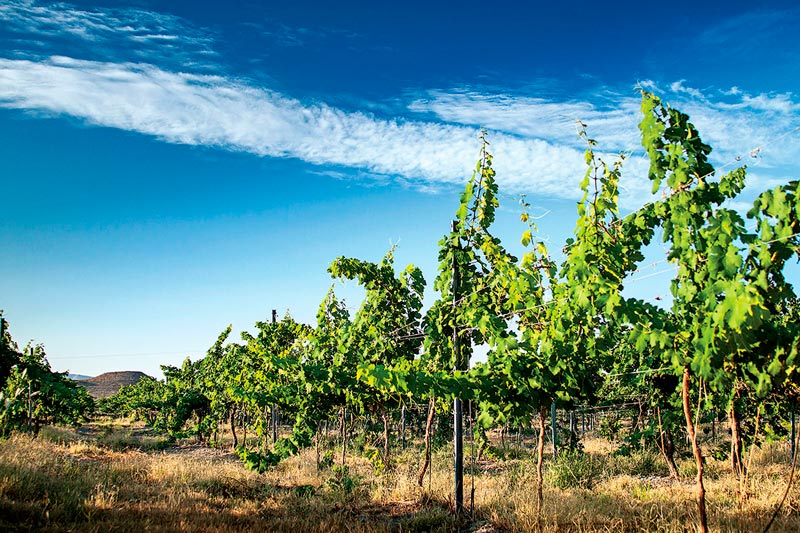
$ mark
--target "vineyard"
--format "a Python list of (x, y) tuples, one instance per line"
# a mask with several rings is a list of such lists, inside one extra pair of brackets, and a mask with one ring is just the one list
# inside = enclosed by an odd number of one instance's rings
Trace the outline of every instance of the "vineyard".
[[(0, 523), (25, 529), (124, 529), (121, 515), (166, 530), (266, 530), (525, 531), (795, 531), (800, 529), (800, 499), (792, 489), (797, 455), (794, 417), (798, 401), (799, 305), (787, 271), (800, 253), (800, 180), (761, 192), (745, 216), (730, 207), (745, 190), (745, 166), (721, 174), (709, 164), (709, 147), (686, 115), (644, 92), (640, 133), (649, 165), (652, 200), (625, 216), (617, 204), (626, 155), (604, 162), (584, 127), (580, 134), (587, 146), (574, 234), (556, 250), (542, 239), (527, 201), (522, 197), (522, 258), (514, 257), (491, 231), (500, 197), (488, 141), (483, 137), (479, 161), (460, 198), (452, 225), (439, 243), (439, 270), (433, 282), (435, 302), (424, 302), (426, 282), (418, 267), (397, 268), (392, 249), (377, 263), (341, 256), (328, 267), (333, 280), (355, 280), (366, 294), (353, 316), (332, 289), (323, 297), (314, 327), (275, 314), (235, 341), (228, 326), (202, 359), (163, 367), (164, 381), (146, 377), (94, 405), (85, 390), (50, 370), (41, 346), (19, 350), (2, 319), (2, 367), (0, 512), (13, 518)], [(669, 297), (657, 303), (629, 296), (624, 290), (636, 277), (655, 238), (666, 251), (664, 263), (675, 267)], [(45, 482), (68, 474), (73, 460), (87, 463), (67, 498)], [(148, 516), (145, 501), (157, 502), (164, 517)], [(195, 523), (181, 508), (205, 515), (220, 514)], [(165, 493), (182, 495), (194, 503), (167, 502)], [(158, 461), (169, 463), (183, 474), (165, 473)], [(83, 423), (82, 432), (52, 426)], [(487, 350), (486, 361), (475, 361), (475, 350)], [(29, 470), (42, 460), (42, 472)]]

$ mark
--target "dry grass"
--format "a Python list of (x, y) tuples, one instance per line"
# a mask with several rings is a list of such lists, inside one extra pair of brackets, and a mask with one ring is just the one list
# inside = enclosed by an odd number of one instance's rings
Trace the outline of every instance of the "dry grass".
[[(338, 468), (317, 470), (313, 448), (262, 475), (246, 470), (230, 452), (186, 444), (159, 450), (159, 440), (140, 425), (103, 423), (78, 431), (48, 427), (36, 441), (20, 434), (0, 444), (0, 531), (285, 531), (289, 532), (356, 531), (378, 532), (389, 531), (536, 531), (535, 498), (535, 473), (530, 458), (481, 462), (477, 475), (465, 479), (465, 497), (468, 508), (474, 503), (473, 519), (457, 522), (450, 513), (452, 483), (450, 450), (443, 448), (434, 453), (433, 471), (421, 488), (414, 482), (420, 454), (415, 447), (395, 455), (395, 469), (377, 476), (367, 458), (348, 455), (346, 472)], [(588, 455), (574, 459), (575, 463), (554, 463), (549, 457), (542, 530), (548, 532), (691, 532), (695, 519), (694, 487), (690, 478), (677, 482), (657, 474), (628, 474), (652, 464), (652, 457), (634, 455), (627, 458), (611, 458), (604, 442), (585, 442)], [(760, 531), (783, 492), (788, 475), (788, 457), (784, 447), (772, 444), (754, 452), (745, 501), (741, 501), (738, 483), (728, 474), (726, 464), (709, 459), (707, 488), (712, 531)], [(588, 456), (593, 462), (591, 488), (556, 488), (557, 468), (579, 468)], [(800, 497), (794, 489), (772, 532), (800, 531)], [(683, 473), (692, 476), (691, 460), (678, 463)]]

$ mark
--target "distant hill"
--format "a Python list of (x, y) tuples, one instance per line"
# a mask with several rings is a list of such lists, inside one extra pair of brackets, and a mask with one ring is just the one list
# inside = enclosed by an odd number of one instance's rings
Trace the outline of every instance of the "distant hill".
[(72, 380), (76, 381), (80, 381), (88, 379), (89, 379), (93, 376), (84, 375), (80, 374), (68, 374), (67, 377)]
[(119, 371), (105, 373), (98, 376), (76, 382), (85, 387), (90, 394), (96, 399), (108, 397), (116, 393), (122, 386), (134, 384), (147, 375), (138, 371)]

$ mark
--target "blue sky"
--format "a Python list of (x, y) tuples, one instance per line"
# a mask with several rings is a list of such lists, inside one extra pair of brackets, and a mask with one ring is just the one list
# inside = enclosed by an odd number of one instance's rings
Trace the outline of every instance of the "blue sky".
[[(0, 4), (0, 195), (0, 302), (17, 340), (44, 343), (53, 368), (87, 374), (129, 369), (160, 375), (157, 365), (200, 356), (227, 324), (246, 330), (275, 308), (310, 323), (331, 281), (325, 268), (339, 254), (377, 261), (394, 242), (399, 266), (412, 262), (422, 267), (430, 283), (435, 275), (437, 240), (447, 231), (459, 192), (475, 163), (480, 128), (488, 129), (503, 197), (497, 232), (514, 250), (519, 236), (517, 194), (526, 193), (540, 219), (541, 234), (556, 247), (572, 230), (583, 149), (575, 133), (575, 119), (584, 120), (604, 153), (630, 152), (623, 183), (622, 205), (630, 210), (647, 200), (649, 189), (637, 137), (638, 86), (653, 90), (692, 116), (720, 167), (732, 168), (738, 158), (750, 166), (749, 194), (799, 176), (800, 120), (800, 46), (796, 37), (800, 11), (794, 2), (674, 2), (667, 4), (575, 2), (273, 2), (36, 2), (8, 0)], [(644, 266), (634, 290), (645, 298), (661, 296), (669, 279), (668, 264)], [(360, 294), (352, 284), (336, 288), (356, 308)]]

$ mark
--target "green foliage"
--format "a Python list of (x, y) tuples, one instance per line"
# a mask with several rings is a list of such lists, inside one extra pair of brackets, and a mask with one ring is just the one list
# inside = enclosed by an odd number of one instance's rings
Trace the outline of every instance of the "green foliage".
[[(439, 242), (439, 270), (433, 286), (440, 296), (431, 306), (423, 322), (425, 336), (423, 362), (427, 369), (434, 371), (467, 370), (474, 345), (485, 343), (504, 345), (503, 339), (509, 337), (507, 320), (501, 314), (507, 310), (515, 258), (506, 252), (500, 241), (489, 232), (499, 203), (497, 198), (498, 188), (487, 142), (484, 137), (479, 162), (462, 195), (451, 232)], [(453, 350), (457, 338), (458, 351)]]
[(332, 467), (334, 463), (334, 454), (332, 450), (327, 450), (323, 455), (320, 461), (319, 465), (321, 469), (327, 469)]
[(345, 465), (334, 465), (332, 471), (332, 476), (327, 480), (326, 485), (332, 491), (348, 495), (352, 493), (354, 489), (358, 486), (358, 480), (350, 475), (349, 467)]
[(612, 442), (616, 441), (620, 435), (620, 431), (622, 426), (620, 417), (615, 413), (603, 417), (600, 422), (598, 432), (601, 436)]
[(610, 474), (615, 475), (646, 476), (665, 476), (669, 474), (666, 466), (656, 453), (651, 450), (632, 450), (623, 448), (621, 452), (617, 452), (613, 457), (609, 466)]
[(580, 451), (566, 450), (560, 453), (554, 461), (548, 465), (546, 478), (551, 485), (562, 489), (575, 488), (591, 489), (595, 485), (607, 477), (606, 474), (604, 461), (596, 456)]
[(687, 116), (662, 104), (655, 96), (645, 93), (642, 106), (644, 117), (640, 126), (644, 145), (651, 162), (649, 175), (655, 192), (666, 179), (667, 189), (661, 198), (643, 209), (656, 215), (650, 223), (662, 226), (669, 258), (678, 268), (677, 276), (672, 282), (673, 305), (668, 320), (649, 320), (649, 309), (640, 308), (635, 333), (645, 338), (641, 341), (660, 351), (663, 360), (680, 376), (686, 367), (722, 396), (724, 406), (729, 407), (741, 385), (763, 398), (777, 382), (796, 375), (796, 325), (783, 319), (781, 309), (794, 295), (783, 277), (783, 265), (797, 247), (795, 182), (761, 194), (747, 217), (754, 221), (758, 234), (748, 233), (745, 222), (736, 212), (724, 207), (724, 202), (735, 199), (744, 187), (746, 173), (744, 166), (714, 180), (714, 170), (706, 159), (711, 148), (703, 143)]
[(0, 436), (7, 436), (13, 431), (26, 429), (37, 435), (43, 423), (76, 425), (85, 420), (94, 410), (94, 402), (86, 389), (69, 379), (65, 373), (56, 373), (52, 371), (42, 345), (27, 346), (21, 353), (9, 334), (7, 322), (0, 311)]
[[(357, 280), (366, 290), (366, 295), (351, 324), (342, 329), (339, 362), (347, 364), (346, 369), (353, 371), (356, 366), (375, 365), (386, 368), (413, 361), (421, 346), (421, 339), (407, 333), (415, 331), (421, 317), (420, 312), (425, 283), (420, 270), (412, 265), (407, 266), (399, 275), (394, 271), (392, 250), (386, 254), (379, 264), (340, 257), (333, 262), (329, 269), (332, 276), (339, 279)], [(347, 401), (363, 409), (381, 405), (386, 401), (378, 388), (367, 387), (351, 382), (346, 394)], [(377, 396), (377, 403), (368, 401)]]
[(294, 492), (296, 496), (301, 497), (310, 497), (315, 495), (316, 489), (311, 485), (298, 485), (294, 487)]
[(246, 468), (261, 473), (278, 464), (281, 460), (281, 456), (270, 452), (263, 454), (253, 451), (248, 451), (244, 446), (240, 446), (235, 449), (237, 455), (243, 463)]
[(381, 453), (378, 449), (374, 448), (368, 448), (363, 452), (372, 465), (374, 473), (377, 476), (383, 474), (386, 469), (386, 465), (383, 460)]
[[(132, 416), (139, 420), (143, 420), (156, 427), (156, 422), (163, 411), (163, 398), (165, 394), (165, 386), (163, 382), (149, 376), (144, 376), (136, 384), (123, 386), (113, 395), (99, 401), (98, 406), (99, 411), (120, 416)], [(164, 426), (160, 422), (158, 426)]]

